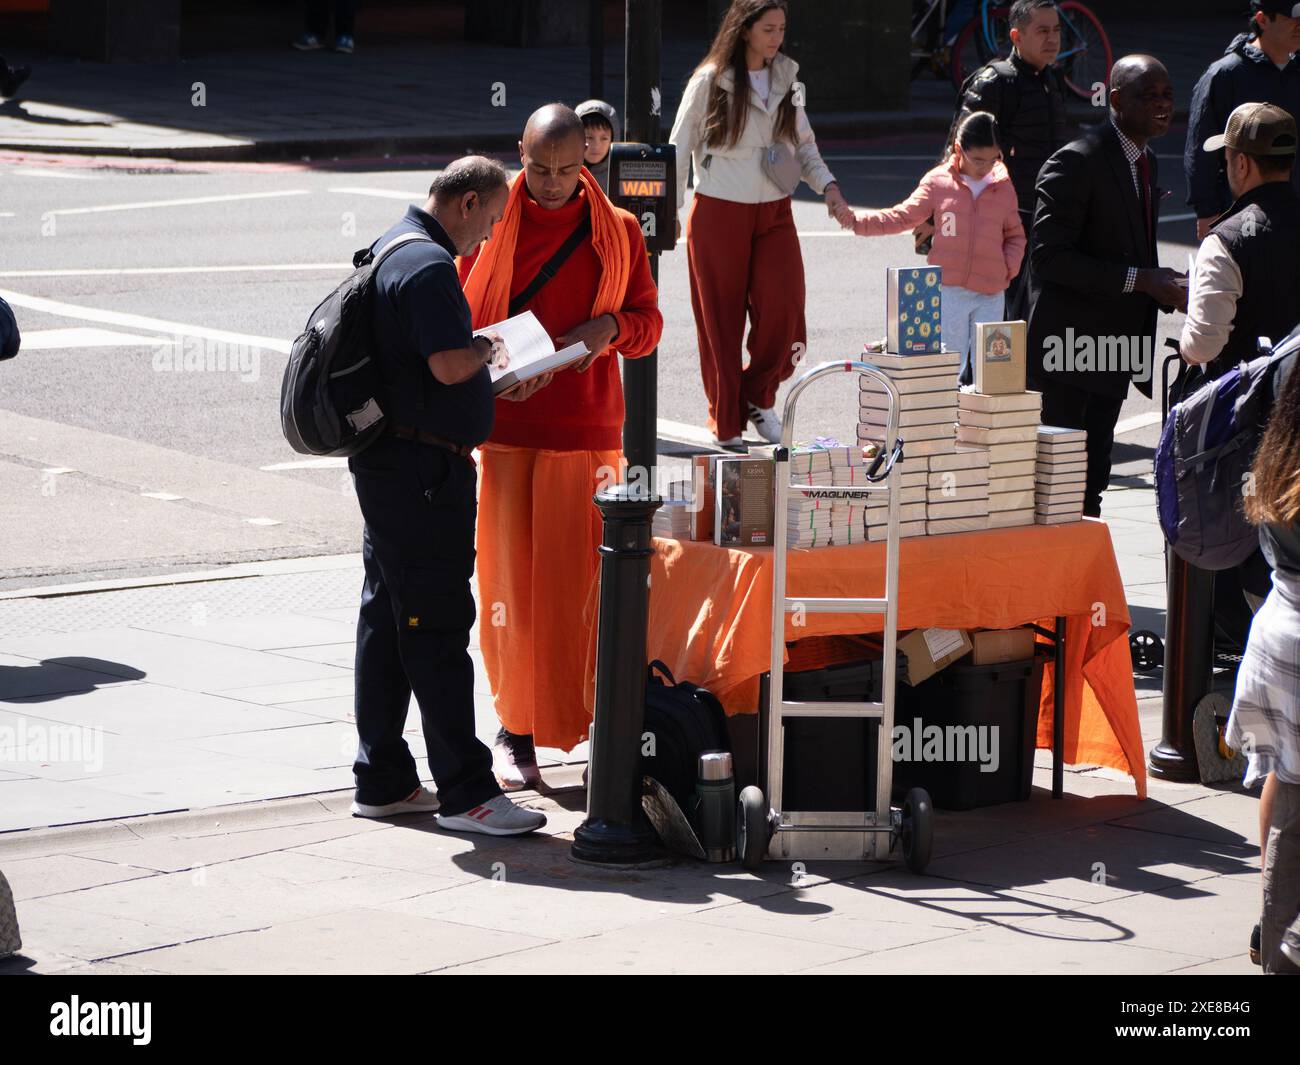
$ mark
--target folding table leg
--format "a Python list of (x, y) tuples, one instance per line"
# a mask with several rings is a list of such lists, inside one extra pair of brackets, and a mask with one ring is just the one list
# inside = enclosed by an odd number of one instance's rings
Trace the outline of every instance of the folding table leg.
[(1058, 615), (1055, 620), (1053, 695), (1053, 744), (1052, 795), (1056, 800), (1063, 797), (1064, 746), (1065, 660), (1066, 618)]

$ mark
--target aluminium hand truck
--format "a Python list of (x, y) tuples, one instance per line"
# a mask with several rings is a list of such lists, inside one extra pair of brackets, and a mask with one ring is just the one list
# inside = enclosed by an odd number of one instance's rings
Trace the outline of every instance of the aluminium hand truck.
[[(836, 361), (808, 369), (794, 383), (785, 401), (781, 443), (776, 450), (771, 661), (767, 698), (760, 706), (760, 732), (765, 738), (766, 759), (760, 759), (760, 786), (745, 787), (738, 798), (736, 848), (746, 869), (756, 869), (766, 856), (775, 859), (882, 860), (900, 846), (908, 868), (919, 874), (928, 863), (932, 848), (934, 815), (930, 797), (923, 788), (911, 788), (901, 807), (890, 806), (892, 779), (891, 739), (894, 726), (899, 565), (899, 463), (903, 456), (903, 441), (898, 438), (899, 400), (897, 389), (885, 374), (865, 361)], [(788, 519), (787, 504), (792, 493), (823, 498), (867, 498), (879, 492), (888, 492), (885, 595), (877, 598), (792, 598), (786, 596)], [(814, 380), (838, 373), (862, 374), (890, 398), (884, 446), (866, 471), (867, 485), (828, 488), (791, 484), (788, 473), (797, 399)], [(784, 699), (783, 684), (786, 614), (805, 613), (884, 614), (882, 679), (880, 702), (797, 702)], [(784, 808), (785, 722), (798, 718), (876, 720), (876, 780), (870, 809), (847, 811), (790, 810)]]

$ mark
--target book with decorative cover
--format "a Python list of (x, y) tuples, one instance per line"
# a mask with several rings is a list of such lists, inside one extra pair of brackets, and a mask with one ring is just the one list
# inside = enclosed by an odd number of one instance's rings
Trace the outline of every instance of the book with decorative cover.
[(930, 354), (942, 352), (941, 307), (941, 269), (937, 267), (919, 268), (889, 268), (887, 276), (887, 352), (904, 355)]
[(724, 457), (717, 460), (714, 532), (714, 543), (720, 546), (770, 546), (773, 538), (775, 501), (775, 466), (771, 460), (763, 457)]
[(1007, 322), (978, 323), (975, 328), (973, 355), (975, 392), (986, 395), (1024, 393), (1026, 389), (1026, 340), (1027, 322), (1020, 320)]

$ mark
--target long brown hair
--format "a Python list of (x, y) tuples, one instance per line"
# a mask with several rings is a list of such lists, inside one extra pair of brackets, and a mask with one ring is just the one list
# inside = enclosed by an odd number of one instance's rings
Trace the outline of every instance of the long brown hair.
[[(779, 10), (788, 15), (786, 0), (733, 0), (724, 17), (712, 45), (696, 70), (712, 65), (714, 77), (704, 124), (703, 139), (707, 146), (735, 147), (747, 121), (749, 85), (745, 43), (742, 33), (770, 11)], [(774, 135), (776, 140), (794, 144), (796, 139), (796, 111), (791, 92), (787, 92), (778, 106)], [(729, 96), (718, 82), (718, 74), (729, 68), (733, 71), (734, 91)]]
[(1292, 524), (1300, 517), (1300, 362), (1292, 367), (1287, 383), (1278, 398), (1255, 457), (1252, 473), (1252, 490), (1244, 499), (1245, 516), (1254, 523)]

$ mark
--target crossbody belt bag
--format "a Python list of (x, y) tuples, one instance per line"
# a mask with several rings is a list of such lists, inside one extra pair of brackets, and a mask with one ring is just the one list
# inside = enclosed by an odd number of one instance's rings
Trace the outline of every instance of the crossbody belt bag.
[(562, 266), (586, 237), (592, 232), (591, 215), (587, 215), (552, 256), (542, 265), (537, 274), (528, 285), (509, 301), (508, 316), (512, 317), (520, 313), (524, 308), (558, 272)]

